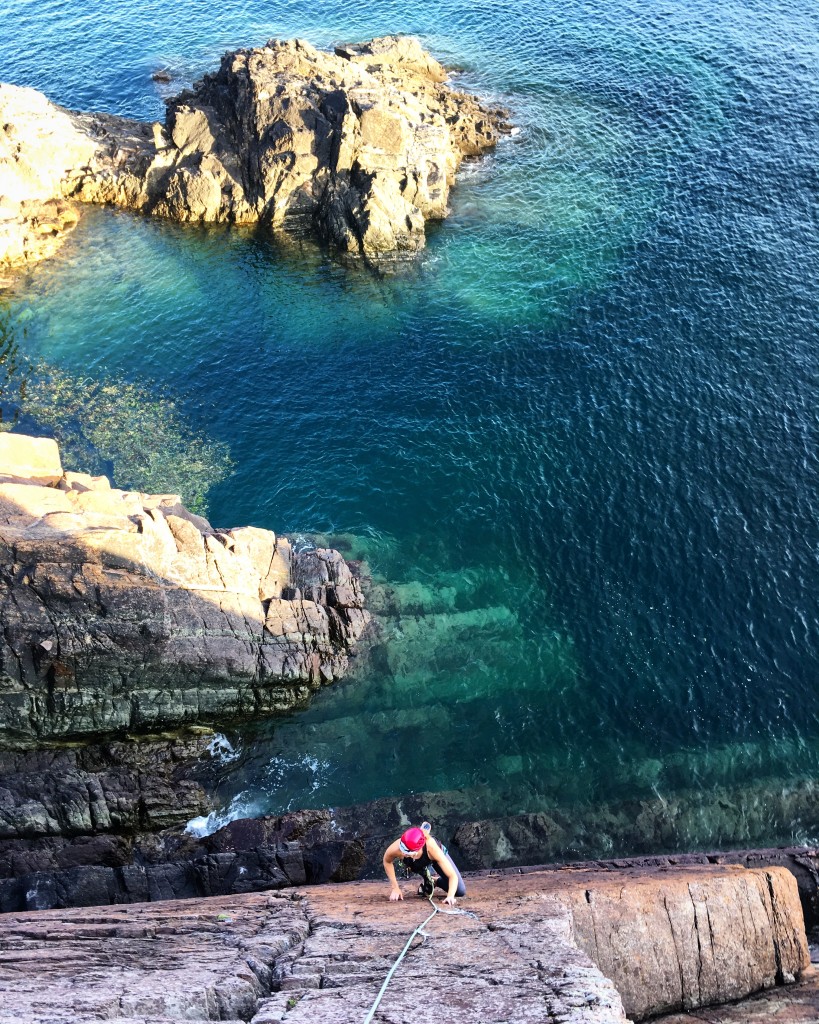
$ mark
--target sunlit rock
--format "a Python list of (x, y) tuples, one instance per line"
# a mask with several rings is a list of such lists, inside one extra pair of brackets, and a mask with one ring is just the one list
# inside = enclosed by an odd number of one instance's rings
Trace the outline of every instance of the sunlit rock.
[(74, 121), (69, 113), (49, 102), (45, 96), (33, 89), (0, 83), (0, 271), (42, 259), (55, 253), (65, 235), (78, 221), (78, 212), (64, 197), (76, 169), (88, 166), (93, 160), (98, 146)]
[[(476, 1021), (549, 1021), (555, 1024), (627, 1024), (668, 1010), (707, 1007), (707, 1019), (717, 1019), (711, 1005), (782, 985), (812, 974), (795, 879), (786, 869), (699, 865), (682, 868), (618, 868), (617, 864), (468, 877), (465, 907), (430, 916), (430, 905), (411, 896), (398, 905), (387, 900), (385, 881), (305, 886), (287, 894), (253, 891), (257, 877), (228, 868), (225, 853), (199, 863), (198, 877), (206, 886), (231, 876), (245, 879), (244, 894), (203, 899), (78, 911), (47, 909), (50, 893), (42, 880), (32, 879), (31, 898), (43, 897), (40, 914), (0, 918), (0, 943), (15, 953), (4, 975), (6, 1016), (35, 1023), (55, 1020), (53, 1006), (63, 1007), (71, 1019), (150, 1020), (160, 1024), (181, 1019), (213, 1019), (212, 1005), (221, 1019), (324, 1024), (366, 1019), (384, 982), (383, 1020), (410, 1021), (419, 1009), (451, 1024), (472, 1024)], [(410, 947), (408, 940), (426, 917), (423, 933)], [(78, 971), (79, 963), (102, 964), (104, 969)], [(408, 958), (390, 973), (406, 943)], [(298, 856), (291, 853), (290, 872), (298, 873)], [(268, 871), (277, 863), (270, 850)]]
[(0, 267), (21, 265), (49, 254), (78, 215), (67, 199), (115, 205), (179, 221), (260, 224), (270, 230), (311, 231), (345, 252), (373, 259), (416, 251), (424, 246), (426, 220), (446, 217), (449, 190), (461, 161), (489, 150), (508, 127), (505, 113), (451, 87), (445, 70), (413, 38), (389, 36), (326, 53), (301, 40), (272, 40), (265, 46), (226, 54), (217, 71), (169, 102), (165, 124), (147, 124), (105, 114), (70, 114), (33, 91), (0, 84), (0, 221)]

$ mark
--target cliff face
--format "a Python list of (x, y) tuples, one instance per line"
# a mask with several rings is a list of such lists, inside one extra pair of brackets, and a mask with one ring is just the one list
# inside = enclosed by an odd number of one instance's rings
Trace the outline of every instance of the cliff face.
[(106, 479), (63, 473), (55, 442), (2, 433), (0, 445), (0, 746), (31, 745), (47, 739), (145, 732), (285, 710), (304, 701), (316, 688), (343, 675), (352, 649), (368, 623), (359, 580), (338, 552), (327, 549), (295, 549), (287, 539), (257, 528), (214, 530), (207, 521), (186, 511), (177, 495), (149, 495), (115, 490)]
[[(466, 879), (469, 893), (455, 914), (440, 913), (424, 926), (390, 982), (375, 1019), (406, 1022), (420, 1013), (451, 1024), (481, 1021), (549, 1021), (555, 1024), (620, 1024), (671, 1008), (691, 1009), (791, 981), (808, 968), (809, 960), (795, 884), (786, 870), (748, 871), (738, 868), (700, 868), (692, 871), (654, 872), (536, 871), (525, 875), (505, 873)], [(369, 882), (298, 889), (286, 896), (262, 893), (205, 900), (6, 916), (0, 920), (0, 988), (3, 992), (2, 1020), (80, 1024), (103, 1017), (113, 1021), (242, 1020), (263, 1023), (317, 1024), (364, 1019), (389, 971), (412, 932), (430, 914), (430, 903), (408, 894), (404, 903), (389, 903), (384, 883)]]
[(271, 41), (264, 47), (226, 54), (218, 71), (169, 103), (165, 126), (94, 114), (72, 114), (55, 107), (36, 92), (0, 84), (0, 193), (6, 197), (0, 213), (0, 269), (48, 256), (77, 215), (65, 199), (111, 204), (180, 221), (260, 224), (269, 229), (309, 230), (348, 253), (377, 258), (422, 248), (425, 220), (446, 217), (449, 187), (462, 160), (491, 148), (506, 128), (505, 113), (449, 86), (446, 71), (414, 39), (390, 36), (324, 53), (301, 41)]

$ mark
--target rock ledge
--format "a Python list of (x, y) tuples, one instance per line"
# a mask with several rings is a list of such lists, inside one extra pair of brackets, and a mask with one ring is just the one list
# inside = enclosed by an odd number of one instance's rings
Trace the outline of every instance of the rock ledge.
[(315, 689), (340, 677), (369, 620), (356, 570), (336, 550), (294, 546), (286, 537), (251, 527), (220, 531), (184, 508), (178, 495), (150, 495), (113, 489), (106, 478), (63, 472), (55, 441), (0, 432), (0, 747), (33, 746), (47, 740), (147, 732), (287, 710), (305, 701)]
[[(453, 1024), (512, 1021), (563, 1024), (621, 1024), (671, 1009), (693, 1009), (792, 982), (810, 967), (795, 881), (785, 869), (754, 870), (723, 867), (657, 872), (536, 871), (523, 875), (507, 873), (467, 879), (469, 895), (456, 915), (440, 913), (423, 929), (392, 979), (376, 1016), (381, 1021), (412, 1021), (422, 1005), (426, 1016)], [(409, 895), (404, 903), (389, 903), (383, 881), (301, 888), (288, 895), (259, 893), (203, 900), (12, 915), (0, 919), (0, 991), (4, 992), (0, 1020), (80, 1024), (101, 1018), (118, 1021), (243, 1020), (259, 1024), (328, 1024), (365, 1019), (383, 981), (411, 933), (429, 915), (430, 905)]]

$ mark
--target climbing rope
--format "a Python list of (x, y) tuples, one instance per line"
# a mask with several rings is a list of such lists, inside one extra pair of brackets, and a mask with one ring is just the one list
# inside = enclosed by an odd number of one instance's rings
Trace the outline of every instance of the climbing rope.
[(395, 962), (390, 969), (373, 1004), (364, 1020), (364, 1024), (370, 1024), (377, 1008), (385, 992), (394, 973), (404, 957), (416, 935), (423, 933), (423, 929), (430, 920), (439, 912), (439, 908), (435, 903), (431, 896), (427, 897), (433, 908), (432, 913), (419, 925), (414, 930), (410, 936)]
[(426, 933), (422, 930), (436, 914), (440, 913), (447, 916), (456, 915), (477, 916), (470, 912), (456, 909), (444, 911), (434, 902), (433, 895), (428, 895), (428, 899), (433, 908), (432, 913), (419, 925), (414, 929), (398, 957), (390, 969), (373, 1004), (362, 1024), (371, 1024), (376, 1010), (386, 990), (393, 975), (407, 952), (415, 936), (421, 934), (426, 938)]

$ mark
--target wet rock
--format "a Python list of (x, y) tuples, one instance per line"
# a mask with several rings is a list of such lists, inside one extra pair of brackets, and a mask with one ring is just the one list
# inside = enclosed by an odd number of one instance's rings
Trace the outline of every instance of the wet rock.
[(369, 622), (360, 583), (339, 553), (328, 549), (295, 549), (287, 539), (254, 527), (215, 531), (206, 520), (188, 513), (175, 495), (147, 495), (117, 490), (105, 479), (66, 473), (55, 486), (24, 478), (41, 449), (41, 441), (17, 436), (14, 448), (6, 445), (0, 478), (0, 746), (30, 745), (59, 737), (88, 737), (158, 730), (282, 711), (304, 702), (315, 689), (342, 676), (356, 642)]
[(241, 864), (259, 864), (263, 859), (265, 850), (289, 848), (293, 865), (300, 864), (306, 883), (339, 882), (351, 881), (360, 877), (367, 863), (366, 843), (352, 831), (341, 828), (332, 812), (328, 810), (294, 812), (276, 817), (272, 816), (256, 819), (241, 819), (230, 823), (212, 835), (201, 839), (201, 847), (211, 853), (225, 853)]
[[(718, 842), (752, 851), (755, 843), (764, 844), (771, 833), (772, 824), (814, 819), (819, 809), (819, 787), (814, 779), (803, 777), (786, 786), (778, 780), (767, 780), (706, 791), (687, 789), (665, 792), (662, 796), (597, 804), (553, 805), (549, 810), (471, 820), (464, 808), (466, 793), (458, 801), (447, 794), (430, 794), (429, 810), (423, 816), (440, 822), (450, 835), (457, 860), (469, 869), (476, 869), (491, 863), (504, 866), (531, 864), (540, 859), (546, 861), (595, 859), (617, 851), (631, 857), (663, 854), (676, 858), (687, 856), (673, 851), (714, 848)], [(804, 873), (807, 886), (814, 887), (808, 875), (816, 865), (794, 869), (794, 874)], [(805, 911), (815, 920), (819, 910), (815, 902)], [(769, 850), (763, 849), (760, 856), (772, 856)]]
[(116, 742), (32, 751), (0, 752), (0, 874), (12, 873), (5, 854), (13, 849), (18, 857), (25, 846), (11, 842), (88, 836), (100, 841), (104, 833), (133, 835), (140, 831), (158, 831), (186, 822), (193, 814), (210, 810), (211, 802), (198, 782), (186, 776), (211, 741), (213, 734), (203, 733), (141, 742)]
[[(169, 826), (179, 827), (193, 815), (207, 813), (212, 804), (194, 771), (201, 775), (214, 736), (202, 729), (170, 737), (153, 737), (80, 746), (0, 753), (0, 910), (104, 903), (156, 898), (160, 891), (139, 867), (147, 854), (165, 846), (162, 838), (154, 838), (152, 832), (166, 837)], [(186, 868), (173, 870), (181, 895)], [(175, 839), (174, 851), (184, 848), (184, 839)], [(198, 890), (188, 885), (187, 895), (194, 895)]]
[(108, 115), (72, 114), (52, 105), (40, 94), (0, 84), (0, 187), (0, 194), (10, 196), (0, 212), (0, 265), (13, 266), (48, 255), (48, 245), (33, 240), (40, 236), (57, 239), (76, 212), (65, 199), (111, 204), (180, 221), (258, 223), (271, 230), (311, 230), (345, 252), (373, 259), (422, 248), (425, 221), (446, 217), (449, 190), (461, 160), (487, 151), (507, 128), (505, 113), (451, 87), (444, 69), (413, 38), (390, 36), (324, 53), (302, 40), (269, 42), (266, 46), (226, 54), (218, 70), (170, 102), (165, 123), (152, 125)]
[[(150, 820), (122, 836), (114, 832), (0, 840), (0, 912), (221, 895), (287, 888), (298, 885), (350, 881), (359, 878), (367, 865), (371, 844), (341, 832), (330, 811), (298, 811), (279, 817), (237, 820), (210, 836), (198, 838), (175, 829), (150, 832)], [(179, 810), (178, 804), (165, 810), (166, 815)]]

